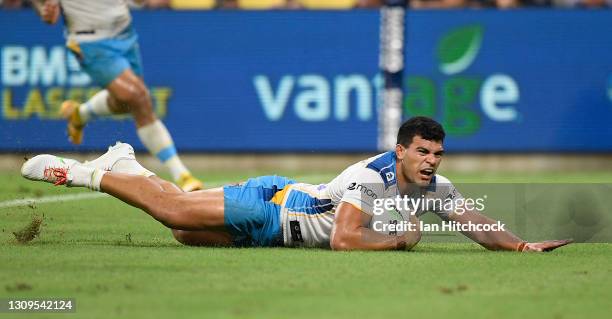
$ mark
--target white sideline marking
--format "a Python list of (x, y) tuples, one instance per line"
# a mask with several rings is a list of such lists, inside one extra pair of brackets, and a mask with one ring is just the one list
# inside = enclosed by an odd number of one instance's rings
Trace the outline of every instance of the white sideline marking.
[(47, 196), (35, 198), (27, 198), (21, 199), (11, 200), (0, 202), (0, 209), (3, 208), (23, 206), (34, 204), (49, 203), (65, 201), (69, 201), (100, 198), (108, 196), (107, 194), (103, 193), (79, 193), (77, 194), (61, 195)]
[[(27, 205), (49, 203), (68, 201), (72, 201), (88, 199), (94, 199), (106, 197), (110, 195), (103, 193), (93, 192), (91, 193), (83, 193), (60, 195), (27, 198), (3, 201), (0, 201), (0, 209), (12, 207), (27, 206)], [(298, 180), (307, 178), (310, 179), (330, 176), (321, 174), (320, 175), (312, 174), (314, 175), (296, 176), (291, 178)], [(211, 187), (216, 187), (237, 181), (217, 181), (207, 185)]]

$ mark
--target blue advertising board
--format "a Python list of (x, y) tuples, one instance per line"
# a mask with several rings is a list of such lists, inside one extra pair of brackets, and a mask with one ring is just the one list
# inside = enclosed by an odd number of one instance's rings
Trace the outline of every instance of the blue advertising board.
[[(150, 89), (155, 109), (168, 127), (180, 151), (332, 151), (336, 152), (377, 151), (377, 102), (382, 80), (378, 74), (379, 16), (377, 11), (357, 10), (353, 11), (273, 11), (269, 12), (229, 11), (184, 12), (162, 11), (134, 12), (134, 26), (139, 34), (146, 82)], [(612, 11), (424, 11), (410, 12), (407, 19), (404, 115), (425, 114), (440, 120), (448, 131), (447, 148), (451, 151), (612, 151), (612, 82)], [(63, 46), (62, 26), (45, 26), (32, 11), (0, 12), (0, 63), (2, 103), (0, 122), (0, 151), (69, 150), (101, 150), (118, 139), (142, 148), (129, 117), (100, 120), (88, 124), (82, 146), (72, 146), (65, 137), (65, 124), (56, 113), (61, 101), (70, 98), (84, 100), (98, 90)]]
[(450, 136), (446, 142), (449, 150), (472, 151), (612, 151), (612, 53), (612, 39), (609, 35), (612, 30), (612, 11), (515, 10), (505, 11), (472, 11), (461, 14), (445, 10), (421, 14), (413, 13), (408, 20), (407, 81), (405, 107), (405, 114), (421, 113), (440, 119)]

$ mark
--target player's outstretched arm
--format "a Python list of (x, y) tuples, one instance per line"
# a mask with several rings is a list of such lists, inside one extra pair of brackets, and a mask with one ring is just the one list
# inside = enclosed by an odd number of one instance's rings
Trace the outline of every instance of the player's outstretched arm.
[(330, 241), (330, 245), (333, 250), (391, 250), (410, 249), (420, 241), (421, 235), (419, 231), (408, 233), (402, 236), (392, 236), (378, 233), (366, 227), (369, 223), (371, 217), (352, 205), (346, 202), (341, 202), (336, 209), (334, 227), (333, 225)]
[(43, 21), (49, 24), (55, 24), (58, 20), (60, 13), (60, 8), (58, 0), (35, 0), (31, 2)]
[[(490, 250), (531, 251), (542, 252), (551, 251), (574, 241), (570, 239), (560, 240), (554, 240), (532, 243), (527, 242), (521, 239), (508, 230), (502, 231), (474, 231), (462, 232), (464, 235)], [(462, 214), (453, 213), (449, 215), (449, 219), (463, 224), (471, 223), (476, 224), (489, 224), (493, 225), (497, 222), (477, 212), (467, 211)]]

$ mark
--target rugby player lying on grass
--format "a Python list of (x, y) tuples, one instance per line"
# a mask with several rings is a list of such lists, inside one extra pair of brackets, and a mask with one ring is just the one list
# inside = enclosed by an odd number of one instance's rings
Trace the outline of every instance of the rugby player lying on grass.
[[(119, 143), (109, 148), (108, 152), (95, 160), (83, 163), (51, 155), (39, 155), (25, 162), (20, 172), (25, 178), (76, 187), (84, 187), (107, 193), (133, 206), (138, 207), (169, 228), (178, 241), (187, 245), (218, 246), (289, 246), (324, 247), (336, 250), (379, 250), (410, 249), (420, 241), (420, 231), (411, 231), (399, 236), (378, 233), (368, 227), (374, 212), (375, 199), (392, 198), (403, 196), (438, 198), (462, 198), (447, 178), (435, 174), (443, 155), (444, 130), (440, 124), (426, 117), (415, 117), (405, 122), (399, 130), (396, 149), (365, 160), (350, 166), (328, 184), (314, 185), (299, 183), (284, 177), (268, 176), (253, 178), (241, 184), (187, 193), (175, 185), (159, 178), (139, 164), (130, 145)], [(563, 240), (527, 243), (508, 231), (467, 231), (465, 235), (488, 249), (519, 251), (548, 251), (567, 244), (571, 240)], [(494, 220), (472, 211), (459, 213), (439, 209), (436, 213), (443, 219), (461, 223), (496, 224)], [(424, 211), (418, 209), (415, 214), (408, 214), (410, 223), (416, 223)]]

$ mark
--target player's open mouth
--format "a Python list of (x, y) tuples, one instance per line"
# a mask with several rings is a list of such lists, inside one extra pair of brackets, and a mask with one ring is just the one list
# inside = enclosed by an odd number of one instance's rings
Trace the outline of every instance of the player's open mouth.
[(420, 174), (422, 179), (429, 180), (434, 173), (434, 169), (432, 168), (427, 168), (419, 171)]

